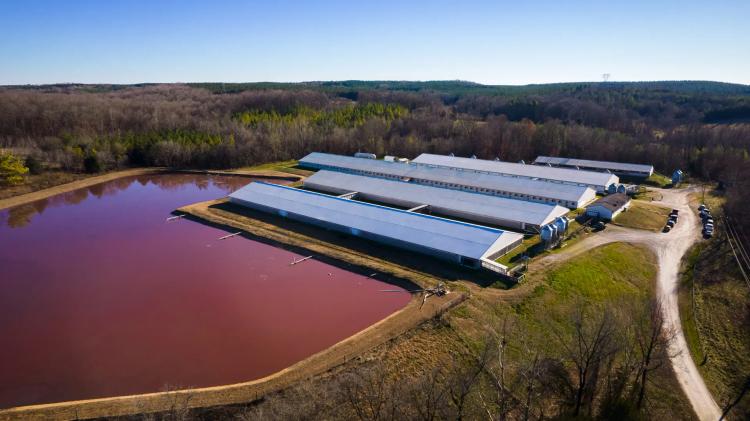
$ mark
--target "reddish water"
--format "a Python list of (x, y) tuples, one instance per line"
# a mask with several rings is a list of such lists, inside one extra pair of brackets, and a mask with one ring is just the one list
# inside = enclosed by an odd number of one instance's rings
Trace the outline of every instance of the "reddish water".
[(207, 386), (246, 381), (276, 372), (361, 330), (406, 305), (409, 295), (376, 292), (390, 285), (313, 260), (288, 266), (299, 255), (240, 237), (217, 241), (225, 232), (188, 220), (165, 222), (171, 211), (180, 205), (221, 197), (247, 183), (247, 179), (185, 175), (160, 175), (117, 180), (0, 213), (0, 408), (22, 405), (157, 391), (170, 387)]

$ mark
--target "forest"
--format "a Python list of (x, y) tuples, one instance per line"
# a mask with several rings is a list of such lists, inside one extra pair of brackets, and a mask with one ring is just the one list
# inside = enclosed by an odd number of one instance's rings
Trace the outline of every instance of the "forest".
[(349, 154), (359, 151), (413, 157), (423, 152), (448, 153), (464, 156), (529, 162), (541, 154), (653, 164), (659, 172), (669, 174), (678, 167), (694, 178), (713, 181), (737, 193), (730, 196), (728, 207), (741, 221), (747, 212), (741, 204), (747, 189), (750, 129), (750, 86), (711, 82), (568, 83), (520, 86), (491, 86), (459, 81), (425, 82), (347, 81), (339, 82), (227, 84), (59, 85), (0, 87), (0, 143), (4, 182), (19, 182), (26, 173), (34, 174), (46, 171), (95, 172), (135, 166), (225, 168), (298, 158), (313, 150)]

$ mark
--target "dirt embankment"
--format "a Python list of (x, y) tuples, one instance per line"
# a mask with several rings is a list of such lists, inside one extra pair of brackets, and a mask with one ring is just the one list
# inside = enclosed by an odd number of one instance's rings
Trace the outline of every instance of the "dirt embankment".
[(113, 172), (97, 176), (93, 176), (72, 182), (4, 199), (0, 200), (0, 210), (29, 203), (56, 195), (87, 187), (125, 177), (160, 173), (166, 170), (159, 168), (137, 168), (133, 169)]
[(303, 176), (270, 170), (260, 170), (256, 171), (240, 170), (172, 170), (164, 168), (137, 168), (126, 170), (113, 172), (95, 176), (88, 177), (80, 180), (4, 199), (0, 199), (0, 210), (29, 203), (56, 195), (114, 180), (125, 177), (165, 173), (188, 173), (197, 174), (216, 175), (239, 176), (251, 178), (265, 178), (277, 180), (283, 180), (293, 182), (303, 180)]

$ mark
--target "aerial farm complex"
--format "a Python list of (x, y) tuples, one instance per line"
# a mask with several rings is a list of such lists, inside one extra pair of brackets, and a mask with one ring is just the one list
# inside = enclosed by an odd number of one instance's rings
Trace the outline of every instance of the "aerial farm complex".
[(650, 171), (633, 164), (601, 163), (586, 161), (592, 171), (571, 167), (552, 166), (546, 157), (539, 157), (537, 165), (428, 154), (422, 154), (412, 161), (388, 156), (381, 160), (370, 154), (359, 153), (354, 156), (347, 156), (314, 152), (299, 160), (299, 167), (317, 171), (305, 179), (299, 188), (254, 182), (231, 194), (229, 200), (234, 204), (394, 247), (405, 249), (449, 261), (465, 267), (488, 270), (507, 276), (509, 268), (496, 261), (522, 243), (525, 235), (540, 234), (542, 239), (560, 235), (568, 228), (570, 210), (582, 208), (596, 201), (599, 195), (616, 192), (624, 188), (614, 170), (626, 167), (632, 169), (626, 175), (633, 175), (638, 167), (646, 178)]

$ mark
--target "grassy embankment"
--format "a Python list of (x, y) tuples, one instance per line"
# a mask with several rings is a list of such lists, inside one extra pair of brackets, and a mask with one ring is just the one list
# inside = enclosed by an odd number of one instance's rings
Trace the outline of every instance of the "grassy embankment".
[(74, 173), (59, 171), (53, 171), (35, 175), (28, 175), (24, 177), (24, 181), (16, 185), (4, 186), (0, 186), (0, 200), (25, 194), (81, 180), (93, 176), (92, 174)]
[[(545, 351), (554, 355), (560, 350), (549, 342), (554, 339), (553, 326), (568, 333), (572, 330), (572, 322), (568, 317), (571, 307), (582, 303), (605, 306), (614, 311), (628, 311), (628, 304), (643, 305), (654, 294), (656, 271), (655, 256), (644, 248), (624, 243), (613, 243), (596, 248), (584, 254), (575, 257), (545, 273), (529, 275), (541, 278), (541, 282), (529, 296), (511, 305), (501, 304), (494, 308), (494, 312), (502, 317), (513, 317), (519, 321), (520, 330), (537, 339)], [(653, 377), (652, 400), (657, 406), (653, 415), (661, 414), (664, 419), (692, 419), (692, 410), (682, 394), (670, 368), (666, 365)], [(462, 308), (472, 306), (477, 300), (472, 300), (461, 305), (453, 312), (461, 312)]]
[[(506, 321), (513, 326), (508, 345), (508, 365), (510, 370), (522, 365), (537, 352), (544, 357), (561, 358), (562, 348), (554, 342), (559, 331), (566, 337), (572, 334), (573, 324), (568, 315), (574, 306), (585, 304), (606, 307), (616, 312), (627, 312), (631, 303), (644, 304), (653, 293), (656, 274), (655, 258), (647, 249), (622, 243), (615, 243), (600, 247), (552, 268), (548, 273), (533, 273), (529, 275), (541, 278), (533, 292), (518, 300), (505, 301), (501, 292), (484, 293), (492, 290), (475, 290), (471, 299), (450, 310), (432, 323), (425, 324), (370, 353), (362, 356), (361, 361), (383, 364), (388, 375), (400, 379), (414, 379), (440, 367), (450, 367), (458, 356), (477, 351), (486, 338), (499, 332)], [(654, 419), (693, 419), (693, 414), (676, 381), (669, 365), (665, 364), (651, 375), (653, 382), (649, 387), (651, 410), (650, 416)], [(492, 390), (483, 390), (484, 396), (492, 396)], [(337, 381), (333, 376), (320, 382)], [(293, 392), (284, 396), (295, 396)], [(347, 367), (353, 371), (357, 367)]]
[(585, 209), (577, 209), (568, 213), (566, 216), (569, 220), (569, 226), (566, 235), (566, 239), (557, 248), (546, 250), (543, 249), (540, 236), (538, 234), (530, 235), (526, 235), (522, 244), (508, 253), (496, 259), (497, 262), (511, 268), (522, 263), (522, 257), (536, 258), (548, 253), (553, 253), (558, 252), (580, 240), (586, 237), (591, 231), (587, 228), (582, 226), (576, 219), (579, 215), (585, 212)]
[(673, 184), (671, 178), (661, 174), (655, 172), (644, 181), (643, 180), (643, 184), (650, 185), (657, 187), (664, 188), (669, 187)]
[[(306, 170), (298, 167), (298, 160), (289, 160), (287, 161), (282, 161), (263, 164), (254, 166), (243, 167), (238, 170), (245, 171), (255, 172), (272, 171), (286, 173), (298, 176), (306, 177), (312, 175), (313, 171)], [(296, 183), (291, 186), (297, 186), (302, 183)]]
[[(46, 171), (41, 174), (25, 176), (23, 182), (16, 185), (4, 186), (0, 186), (0, 200), (18, 196), (82, 180), (114, 174), (124, 171), (131, 171), (128, 169), (124, 169), (90, 174), (55, 170)], [(313, 173), (297, 167), (298, 161), (294, 160), (290, 160), (263, 164), (255, 166), (244, 167), (236, 169), (227, 169), (228, 174), (234, 172), (240, 174), (251, 172), (257, 172), (260, 174), (277, 172), (299, 176), (307, 176)]]
[[(689, 251), (684, 263), (679, 298), (681, 318), (686, 339), (692, 355), (706, 383), (721, 408), (736, 398), (742, 386), (750, 377), (750, 300), (750, 289), (743, 279), (720, 224), (714, 238), (697, 244)], [(714, 215), (721, 215), (722, 195), (708, 192), (704, 198), (702, 194), (693, 195), (692, 205), (705, 201), (712, 208)], [(750, 419), (750, 394), (746, 396), (729, 414), (734, 419)]]
[(664, 226), (671, 209), (649, 203), (639, 200), (633, 200), (630, 207), (625, 211), (621, 213), (614, 219), (614, 223), (627, 227), (652, 231), (660, 231)]

